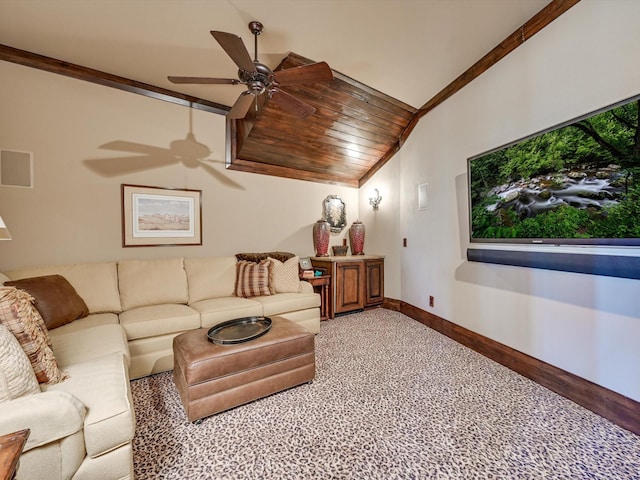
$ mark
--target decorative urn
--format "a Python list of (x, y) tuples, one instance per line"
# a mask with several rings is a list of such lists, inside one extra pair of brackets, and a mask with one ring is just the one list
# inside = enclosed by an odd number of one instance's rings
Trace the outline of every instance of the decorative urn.
[(329, 256), (328, 252), (330, 237), (331, 227), (330, 223), (323, 219), (319, 219), (313, 226), (313, 238), (314, 248), (317, 257), (322, 257)]
[(351, 251), (352, 255), (363, 255), (364, 253), (365, 228), (364, 224), (360, 220), (356, 220), (351, 226), (349, 230), (350, 243), (351, 247)]

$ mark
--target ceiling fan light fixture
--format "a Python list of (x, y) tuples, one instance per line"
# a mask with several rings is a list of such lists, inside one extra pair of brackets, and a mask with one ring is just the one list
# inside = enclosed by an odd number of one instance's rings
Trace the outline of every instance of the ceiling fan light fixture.
[(256, 96), (261, 94), (265, 92), (266, 88), (265, 84), (259, 81), (254, 81), (247, 84), (249, 93)]

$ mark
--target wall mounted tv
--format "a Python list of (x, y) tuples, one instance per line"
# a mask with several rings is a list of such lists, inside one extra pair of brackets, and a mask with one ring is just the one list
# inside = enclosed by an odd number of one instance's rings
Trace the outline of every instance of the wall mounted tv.
[(640, 246), (640, 128), (638, 115), (640, 103), (640, 95), (490, 152), (468, 159), (470, 234), (471, 243), (511, 243), (532, 244)]

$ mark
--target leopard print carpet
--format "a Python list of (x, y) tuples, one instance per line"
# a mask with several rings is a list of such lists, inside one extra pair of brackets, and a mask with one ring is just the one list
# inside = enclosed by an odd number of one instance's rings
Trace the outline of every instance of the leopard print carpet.
[(640, 437), (612, 423), (397, 312), (379, 309), (342, 317), (323, 323), (316, 340), (317, 373), (315, 381), (205, 419), (200, 425), (188, 422), (169, 371), (131, 382), (138, 424), (133, 448), (136, 480), (157, 479), (444, 479), (640, 479)]

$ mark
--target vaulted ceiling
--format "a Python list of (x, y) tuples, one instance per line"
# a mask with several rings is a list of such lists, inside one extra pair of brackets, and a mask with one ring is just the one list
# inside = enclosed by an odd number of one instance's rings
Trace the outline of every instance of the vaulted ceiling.
[[(230, 162), (235, 169), (309, 180), (344, 184), (357, 186), (359, 181), (397, 142), (415, 112), (414, 108), (335, 71), (334, 80), (281, 88), (316, 109), (314, 114), (302, 120), (283, 109), (274, 101), (265, 101), (256, 115), (253, 111), (242, 120), (230, 121), (232, 147)], [(291, 52), (275, 70), (292, 68), (312, 62)]]
[(325, 60), (334, 71), (334, 80), (285, 88), (289, 92), (315, 107), (316, 112), (304, 121), (284, 111), (272, 101), (261, 102), (261, 108), (243, 120), (227, 120), (230, 146), (227, 168), (299, 179), (360, 186), (398, 150), (419, 118), (545, 26), (579, 0), (402, 0), (398, 1), (370, 0), (168, 0), (115, 2), (110, 0), (82, 2), (74, 0), (5, 0), (0, 3), (0, 60), (15, 62), (224, 114), (245, 87), (226, 85), (172, 85), (167, 79), (168, 74), (236, 78), (238, 69), (210, 35), (211, 30), (230, 32), (240, 36), (251, 53), (254, 40), (246, 25), (256, 19), (266, 26), (259, 40), (258, 58), (274, 70)]

